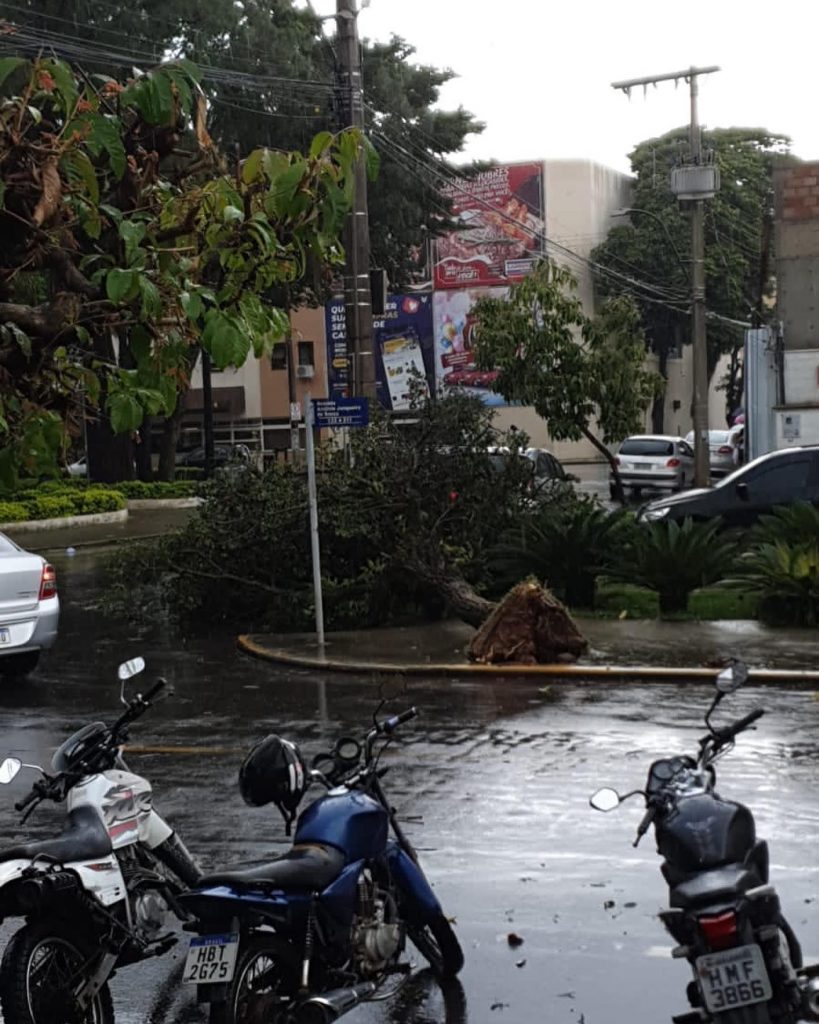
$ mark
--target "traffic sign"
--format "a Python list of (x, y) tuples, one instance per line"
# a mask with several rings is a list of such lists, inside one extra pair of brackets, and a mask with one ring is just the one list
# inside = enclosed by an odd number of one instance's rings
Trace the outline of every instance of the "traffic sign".
[(313, 400), (314, 423), (317, 428), (363, 427), (369, 423), (369, 406), (366, 398), (328, 398)]

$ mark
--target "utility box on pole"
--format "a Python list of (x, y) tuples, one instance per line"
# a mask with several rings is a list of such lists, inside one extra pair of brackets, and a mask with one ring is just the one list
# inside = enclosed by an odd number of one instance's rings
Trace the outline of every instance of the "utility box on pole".
[(670, 188), (673, 194), (680, 200), (688, 200), (693, 201), (711, 198), (719, 191), (720, 183), (719, 168), (714, 164), (703, 164), (699, 165), (684, 165), (671, 170)]

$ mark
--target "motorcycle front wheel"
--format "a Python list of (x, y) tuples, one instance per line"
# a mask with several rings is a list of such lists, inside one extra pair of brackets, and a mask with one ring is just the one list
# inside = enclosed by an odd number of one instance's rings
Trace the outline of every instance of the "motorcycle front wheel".
[(407, 933), (414, 946), (428, 962), (433, 972), (440, 978), (450, 978), (456, 976), (464, 965), (463, 951), (450, 923), (443, 914), (439, 914), (430, 921), (423, 924), (408, 924)]
[(77, 1008), (72, 993), (80, 978), (80, 973), (93, 951), (66, 926), (54, 921), (43, 920), (22, 928), (14, 935), (6, 949), (0, 967), (0, 1004), (5, 1024), (114, 1024), (114, 1011), (107, 982), (97, 993), (88, 1009), (83, 1013)]
[(228, 986), (225, 1002), (211, 1003), (208, 1024), (282, 1024), (290, 1020), (288, 1007), (298, 988), (299, 966), (298, 958), (292, 946), (272, 934), (259, 934), (242, 942), (233, 979)]

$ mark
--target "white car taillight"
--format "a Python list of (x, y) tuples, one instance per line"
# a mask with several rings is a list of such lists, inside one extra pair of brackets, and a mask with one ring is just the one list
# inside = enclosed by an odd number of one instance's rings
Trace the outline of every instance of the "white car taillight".
[(40, 588), (38, 600), (42, 600), (55, 597), (57, 593), (56, 571), (52, 565), (48, 563), (44, 563), (42, 571)]

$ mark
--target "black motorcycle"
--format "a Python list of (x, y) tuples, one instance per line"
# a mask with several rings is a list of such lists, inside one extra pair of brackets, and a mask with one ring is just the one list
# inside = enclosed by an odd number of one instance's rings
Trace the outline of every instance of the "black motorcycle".
[(686, 987), (691, 1011), (672, 1018), (675, 1024), (787, 1024), (802, 1020), (819, 1020), (819, 968), (803, 968), (801, 951), (796, 936), (782, 914), (778, 896), (770, 881), (767, 842), (757, 839), (752, 811), (740, 803), (723, 799), (716, 793), (715, 761), (734, 746), (735, 737), (761, 718), (765, 711), (759, 708), (722, 729), (713, 727), (710, 719), (721, 700), (747, 680), (747, 668), (736, 660), (716, 677), (717, 692), (704, 719), (709, 732), (700, 739), (697, 756), (673, 756), (654, 761), (649, 770), (646, 788), (622, 796), (607, 787), (591, 796), (591, 806), (608, 812), (632, 796), (643, 796), (646, 806), (634, 847), (653, 823), (663, 875), (669, 887), (669, 908), (658, 915), (677, 944), (671, 955), (689, 961), (695, 979)]

